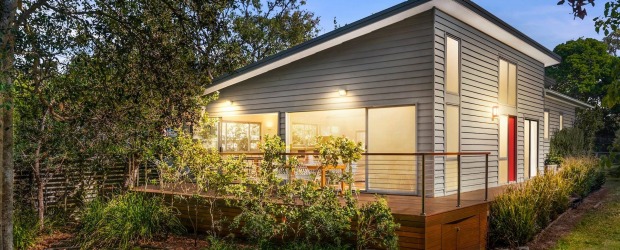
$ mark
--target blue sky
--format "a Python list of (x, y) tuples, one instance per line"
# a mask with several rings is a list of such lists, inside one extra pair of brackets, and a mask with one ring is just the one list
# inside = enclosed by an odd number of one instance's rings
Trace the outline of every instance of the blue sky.
[[(574, 19), (568, 6), (556, 6), (557, 0), (475, 0), (473, 1), (519, 30), (550, 49), (561, 43), (581, 37), (588, 37), (600, 39), (604, 36), (595, 32), (593, 18), (602, 15), (604, 7), (605, 0), (597, 0), (598, 4), (594, 7), (588, 6), (588, 15), (584, 20)], [(402, 0), (308, 0), (305, 7), (321, 17), (321, 23), (322, 33), (334, 30), (333, 20), (335, 16), (338, 23), (342, 25), (353, 22), (367, 16), (402, 2)]]

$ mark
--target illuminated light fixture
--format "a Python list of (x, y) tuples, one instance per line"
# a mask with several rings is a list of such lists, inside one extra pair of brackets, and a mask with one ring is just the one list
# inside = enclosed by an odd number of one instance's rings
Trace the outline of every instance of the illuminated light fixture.
[(228, 99), (225, 103), (226, 106), (232, 106), (233, 105), (233, 101), (229, 100)]
[(494, 120), (499, 117), (499, 107), (497, 106), (493, 106), (492, 109), (492, 120)]
[(342, 89), (338, 91), (339, 95), (342, 96), (346, 96), (347, 94), (347, 90), (343, 89)]

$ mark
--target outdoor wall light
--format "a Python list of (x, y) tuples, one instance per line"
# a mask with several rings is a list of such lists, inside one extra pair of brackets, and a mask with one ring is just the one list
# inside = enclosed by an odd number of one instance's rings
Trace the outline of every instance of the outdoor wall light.
[(494, 119), (498, 118), (499, 114), (499, 107), (497, 106), (493, 106), (492, 109), (492, 120), (496, 120)]
[(233, 105), (233, 101), (231, 100), (227, 100), (225, 103), (226, 106), (232, 106)]
[(343, 89), (342, 89), (338, 91), (339, 95), (342, 96), (346, 96), (347, 94), (347, 90)]

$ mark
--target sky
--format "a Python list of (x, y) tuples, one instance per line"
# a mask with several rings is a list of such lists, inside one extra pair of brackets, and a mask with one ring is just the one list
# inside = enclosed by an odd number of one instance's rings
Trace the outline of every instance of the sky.
[[(477, 4), (543, 45), (552, 50), (557, 45), (580, 37), (602, 39), (603, 35), (596, 33), (592, 19), (603, 14), (605, 0), (596, 0), (597, 6), (587, 6), (588, 16), (583, 19), (574, 19), (569, 6), (565, 5), (560, 6), (556, 5), (557, 0), (472, 0)], [(372, 14), (390, 7), (404, 1), (403, 0), (308, 0), (304, 8), (314, 12), (320, 18), (321, 34), (334, 30), (334, 16), (339, 25), (348, 24)]]

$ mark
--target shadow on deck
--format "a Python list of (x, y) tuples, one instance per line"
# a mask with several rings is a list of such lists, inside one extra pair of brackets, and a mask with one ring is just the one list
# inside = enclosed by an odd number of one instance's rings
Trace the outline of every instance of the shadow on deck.
[[(453, 195), (425, 199), (426, 215), (421, 215), (422, 209), (422, 197), (418, 196), (396, 195), (383, 195), (386, 199), (396, 220), (401, 226), (398, 232), (400, 249), (482, 249), (486, 248), (487, 230), (488, 201), (484, 201), (484, 189), (461, 193), (461, 206), (457, 208), (457, 195)], [(161, 189), (157, 186), (150, 186), (135, 188), (134, 191), (153, 194), (174, 195), (183, 195), (182, 192)], [(186, 207), (176, 204), (181, 212), (180, 218), (186, 226), (191, 226)], [(493, 200), (495, 196), (502, 193), (505, 187), (488, 188), (489, 200)], [(375, 194), (369, 193), (362, 193), (359, 198), (361, 203), (369, 202), (374, 200)], [(232, 218), (240, 212), (238, 208), (223, 208), (223, 214)], [(200, 226), (199, 230), (207, 230), (208, 221), (203, 221), (204, 227)], [(205, 210), (197, 211), (206, 218), (209, 213)]]

